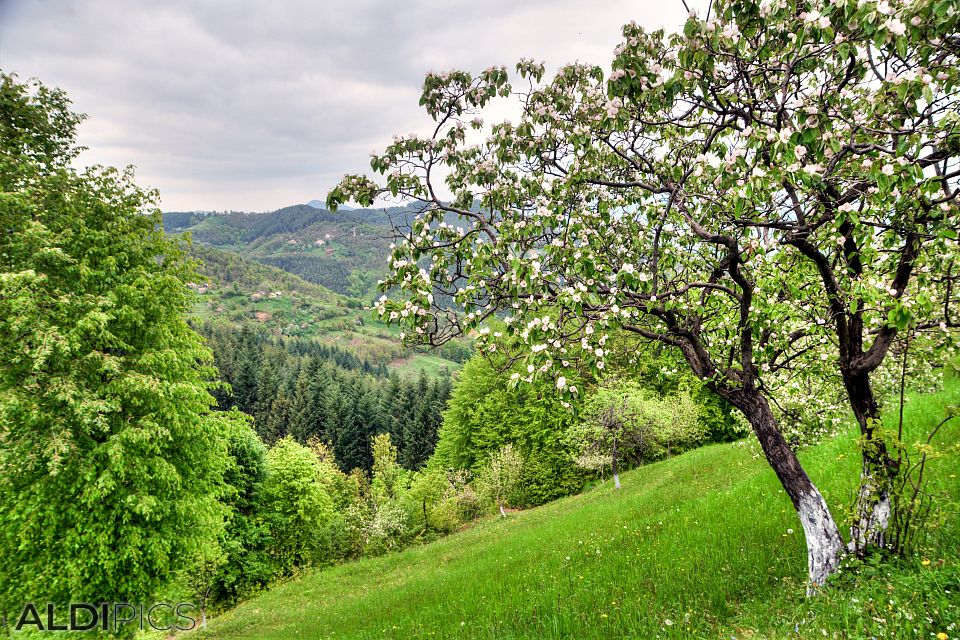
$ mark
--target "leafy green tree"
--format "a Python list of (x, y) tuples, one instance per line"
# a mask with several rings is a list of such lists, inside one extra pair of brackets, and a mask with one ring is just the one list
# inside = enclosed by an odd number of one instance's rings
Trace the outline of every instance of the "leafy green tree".
[(699, 408), (687, 393), (659, 398), (641, 388), (636, 382), (613, 379), (604, 382), (592, 392), (584, 403), (580, 421), (570, 429), (567, 435), (579, 451), (578, 463), (590, 469), (599, 465), (610, 466), (616, 489), (620, 488), (619, 471), (621, 459), (638, 465), (699, 445), (706, 438), (707, 430), (699, 418)]
[(321, 465), (313, 452), (287, 436), (274, 444), (267, 453), (267, 475), (262, 489), (263, 517), (269, 529), (270, 540), (269, 552), (276, 564), (276, 571), (281, 575), (288, 575), (296, 569), (319, 563), (325, 560), (321, 554), (328, 527), (335, 516), (333, 502), (324, 485)]
[(706, 435), (706, 442), (729, 442), (743, 437), (750, 432), (735, 414), (734, 407), (711, 389), (688, 369), (681, 354), (661, 344), (639, 341), (626, 331), (611, 335), (610, 359), (607, 370), (609, 376), (634, 382), (640, 387), (661, 397), (682, 394), (688, 395), (698, 407), (698, 419)]
[(183, 574), (183, 579), (192, 602), (196, 603), (200, 610), (201, 618), (200, 622), (201, 628), (206, 628), (208, 607), (215, 592), (218, 577), (222, 568), (227, 562), (227, 557), (220, 545), (215, 540), (195, 550), (187, 560), (187, 568)]
[(505, 504), (514, 490), (519, 479), (523, 466), (523, 457), (508, 443), (491, 455), (489, 462), (480, 475), (480, 482), (484, 490), (488, 493), (499, 510), (501, 517), (506, 518)]
[(372, 491), (371, 495), (375, 506), (379, 506), (399, 500), (405, 492), (409, 480), (408, 473), (399, 464), (397, 460), (398, 449), (392, 444), (390, 434), (382, 433), (372, 438), (371, 448), (373, 457), (372, 478)]
[(253, 428), (251, 418), (245, 416), (235, 421), (226, 436), (228, 460), (223, 480), (228, 489), (221, 500), (228, 510), (225, 519), (225, 528), (220, 546), (226, 558), (218, 572), (217, 599), (227, 603), (234, 603), (267, 584), (273, 576), (272, 563), (268, 555), (269, 532), (262, 518), (262, 488), (267, 476), (266, 447)]
[[(351, 557), (354, 553), (355, 541), (350, 538), (348, 514), (359, 506), (369, 492), (365, 492), (358, 477), (348, 475), (339, 468), (331, 448), (315, 437), (309, 440), (307, 446), (318, 461), (320, 473), (320, 481), (333, 503), (334, 516), (326, 530), (327, 535), (318, 536), (321, 546), (321, 554), (325, 560), (334, 561)], [(368, 479), (362, 475), (364, 483)]]
[(64, 93), (0, 73), (0, 306), (0, 568), (0, 608), (9, 615), (27, 602), (147, 601), (175, 577), (183, 561), (219, 537), (223, 511), (219, 504), (226, 454), (223, 437), (232, 418), (211, 412), (216, 374), (209, 349), (185, 321), (193, 296), (184, 283), (196, 278), (192, 266), (176, 244), (163, 235), (155, 193), (137, 188), (131, 172), (98, 167), (80, 173), (69, 166), (77, 151), (74, 132), (79, 121)]
[(446, 533), (451, 532), (460, 522), (456, 507), (456, 500), (446, 473), (438, 469), (425, 469), (414, 475), (405, 496), (413, 516), (411, 520), (418, 518), (422, 519), (423, 525), (423, 533), (428, 534), (431, 530)]
[(572, 463), (573, 450), (563, 436), (575, 420), (575, 415), (544, 381), (537, 381), (527, 385), (516, 386), (511, 380), (518, 373), (500, 369), (504, 362), (477, 355), (468, 362), (460, 373), (445, 411), (437, 445), (429, 466), (435, 468), (481, 470), (502, 446), (510, 443), (524, 458), (525, 462), (517, 489), (518, 497), (524, 505), (536, 505), (581, 490), (585, 481), (585, 474)]

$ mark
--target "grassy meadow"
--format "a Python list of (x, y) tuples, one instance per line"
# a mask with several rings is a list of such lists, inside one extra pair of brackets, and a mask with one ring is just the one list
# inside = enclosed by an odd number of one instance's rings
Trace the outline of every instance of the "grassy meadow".
[[(436, 542), (389, 555), (308, 573), (279, 585), (215, 619), (194, 637), (225, 640), (289, 638), (799, 638), (923, 638), (960, 636), (960, 486), (958, 458), (948, 456), (930, 463), (932, 487), (941, 493), (942, 510), (931, 522), (917, 558), (894, 565), (865, 562), (841, 572), (838, 586), (810, 600), (804, 596), (805, 548), (799, 521), (757, 445), (747, 440), (732, 444), (709, 446), (625, 473), (621, 492), (606, 481), (586, 492), (501, 519), (493, 517)], [(840, 519), (852, 502), (859, 465), (854, 430), (803, 452), (802, 461)], [(906, 407), (907, 441), (920, 439), (945, 416), (946, 406), (960, 402), (960, 383), (952, 381), (942, 393), (909, 397)], [(960, 419), (942, 428), (937, 442), (957, 442)], [(895, 410), (890, 412), (890, 426), (896, 426)]]

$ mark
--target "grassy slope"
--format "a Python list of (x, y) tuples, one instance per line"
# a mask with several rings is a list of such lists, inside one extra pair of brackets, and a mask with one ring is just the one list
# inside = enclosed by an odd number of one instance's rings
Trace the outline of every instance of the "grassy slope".
[[(624, 490), (616, 493), (608, 483), (589, 492), (514, 515), (507, 520), (491, 519), (427, 546), (312, 573), (279, 586), (213, 621), (204, 638), (484, 638), (823, 637), (822, 627), (835, 637), (932, 637), (960, 617), (957, 571), (960, 525), (954, 511), (938, 531), (935, 546), (923, 552), (934, 560), (928, 567), (915, 562), (890, 578), (882, 569), (852, 588), (808, 601), (804, 598), (805, 550), (799, 524), (785, 495), (754, 445), (741, 443), (706, 447), (623, 475)], [(850, 501), (858, 467), (852, 435), (828, 442), (802, 454), (805, 465), (838, 515)], [(945, 405), (960, 400), (960, 384), (953, 383), (947, 393), (912, 398), (906, 413), (915, 434), (939, 420)], [(956, 501), (960, 495), (957, 459), (939, 460), (938, 482)], [(944, 441), (956, 442), (960, 429), (954, 426), (942, 434)], [(915, 584), (934, 585), (925, 595)]]

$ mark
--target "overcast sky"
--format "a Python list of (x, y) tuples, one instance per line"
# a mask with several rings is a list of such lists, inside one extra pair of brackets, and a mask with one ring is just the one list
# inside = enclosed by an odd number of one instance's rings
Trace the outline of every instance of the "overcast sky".
[(159, 188), (164, 210), (213, 209), (264, 211), (323, 197), (343, 173), (367, 171), (370, 152), (388, 144), (393, 134), (425, 130), (427, 115), (416, 105), (425, 72), (455, 68), (479, 71), (496, 63), (511, 66), (522, 56), (545, 61), (550, 69), (574, 60), (609, 65), (623, 23), (633, 20), (650, 28), (678, 29), (685, 16), (681, 0), (473, 0), (274, 0), (0, 0), (0, 68), (67, 90), (77, 110), (89, 115), (80, 132), (81, 143), (91, 148), (80, 158), (85, 164), (136, 165), (140, 185)]

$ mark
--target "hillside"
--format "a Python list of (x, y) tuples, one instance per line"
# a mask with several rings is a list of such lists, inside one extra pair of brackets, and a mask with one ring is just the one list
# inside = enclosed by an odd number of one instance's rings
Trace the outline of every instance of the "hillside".
[[(587, 638), (722, 637), (726, 638), (917, 637), (954, 637), (960, 624), (960, 522), (955, 507), (960, 494), (957, 457), (939, 459), (930, 467), (950, 509), (930, 530), (920, 557), (891, 574), (884, 566), (863, 565), (858, 576), (843, 576), (848, 588), (805, 599), (805, 549), (793, 509), (755, 445), (744, 442), (710, 446), (624, 474), (620, 493), (606, 483), (584, 494), (511, 515), (509, 520), (491, 519), (427, 546), (312, 573), (278, 586), (218, 618), (196, 637), (227, 640), (285, 638)], [(859, 465), (851, 433), (803, 452), (804, 464), (838, 514), (851, 501)], [(946, 405), (960, 401), (960, 385), (955, 380), (943, 393), (912, 397), (906, 408), (907, 441), (918, 439), (942, 419)], [(956, 443), (960, 428), (956, 421), (941, 430), (937, 440)]]
[(268, 329), (275, 336), (312, 338), (323, 344), (348, 350), (362, 360), (389, 366), (402, 372), (415, 373), (422, 369), (433, 375), (445, 367), (449, 372), (458, 368), (461, 357), (455, 350), (448, 349), (446, 359), (442, 354), (415, 352), (403, 347), (399, 338), (399, 329), (373, 319), (370, 313), (359, 300), (339, 294), (280, 269), (250, 260), (243, 255), (195, 243), (189, 249), (199, 264), (198, 271), (209, 280), (192, 285), (199, 295), (191, 315), (201, 322), (221, 322), (238, 328), (247, 324)]

